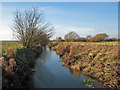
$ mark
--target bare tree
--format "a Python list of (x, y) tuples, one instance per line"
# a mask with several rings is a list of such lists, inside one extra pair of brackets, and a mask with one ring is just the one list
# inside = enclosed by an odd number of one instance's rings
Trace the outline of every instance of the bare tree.
[(87, 39), (89, 40), (92, 36), (91, 35), (87, 35), (86, 38)]
[(14, 17), (14, 22), (12, 28), (12, 29), (14, 32), (14, 34), (16, 38), (17, 39), (22, 42), (23, 46), (27, 48), (29, 48), (36, 45), (40, 45), (42, 46), (46, 44), (49, 40), (53, 34), (53, 31), (54, 27), (52, 25), (45, 21), (43, 12), (41, 11), (37, 8), (31, 8), (33, 9), (25, 10), (22, 14), (21, 12), (17, 10)]
[(88, 41), (90, 40), (92, 36), (91, 35), (87, 35), (86, 38), (87, 42)]
[(62, 37), (58, 37), (57, 36), (56, 41), (59, 42), (63, 41)]
[(65, 41), (74, 41), (78, 39), (79, 37), (80, 36), (76, 33), (74, 32), (70, 32), (64, 36)]

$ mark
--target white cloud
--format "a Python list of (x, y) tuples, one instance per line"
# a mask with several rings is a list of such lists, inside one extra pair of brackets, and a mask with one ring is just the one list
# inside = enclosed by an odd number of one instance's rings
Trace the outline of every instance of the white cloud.
[(92, 28), (86, 28), (76, 27), (66, 26), (62, 26), (56, 25), (55, 28), (58, 29), (63, 29), (69, 31), (76, 31), (74, 32), (87, 31), (87, 32), (90, 31), (94, 31), (96, 29)]
[(0, 34), (0, 40), (13, 40), (12, 31), (2, 31)]
[(111, 37), (117, 37), (118, 35), (118, 31), (116, 30), (99, 30), (95, 28), (88, 28), (84, 27), (80, 28), (82, 27), (77, 27), (65, 26), (55, 25), (55, 34), (52, 39), (55, 39), (56, 37), (60, 37), (64, 38), (64, 35), (71, 31), (73, 31), (77, 33), (80, 37), (86, 37), (88, 35), (92, 35), (93, 36), (99, 33), (105, 33), (109, 35)]
[(51, 39), (55, 39), (56, 37), (60, 37), (64, 38), (64, 35), (71, 31), (74, 31), (75, 32), (82, 37), (85, 37), (87, 35), (94, 35), (92, 34), (96, 31), (95, 30), (94, 28), (87, 28), (75, 27), (67, 26), (63, 26), (55, 25), (55, 34), (53, 38)]
[(69, 31), (82, 32), (83, 31), (87, 32), (94, 31), (94, 28), (85, 28), (73, 27), (67, 27), (66, 29)]

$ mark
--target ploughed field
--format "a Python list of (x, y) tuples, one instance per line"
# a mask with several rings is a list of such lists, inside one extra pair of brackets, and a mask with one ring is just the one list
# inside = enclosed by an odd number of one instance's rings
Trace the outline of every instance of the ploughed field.
[(69, 67), (77, 71), (82, 71), (84, 75), (90, 76), (90, 77), (95, 79), (103, 83), (105, 87), (114, 88), (120, 88), (120, 59), (119, 55), (120, 53), (118, 49), (120, 46), (119, 47), (118, 42), (110, 42), (94, 43), (90, 43), (84, 42), (86, 43), (78, 42), (58, 42), (60, 43), (54, 42), (50, 42), (52, 43), (49, 43), (48, 47), (56, 51), (56, 53), (62, 57), (62, 65)]

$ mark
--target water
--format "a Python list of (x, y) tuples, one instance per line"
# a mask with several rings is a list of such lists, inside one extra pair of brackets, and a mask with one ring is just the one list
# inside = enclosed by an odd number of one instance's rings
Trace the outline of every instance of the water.
[[(61, 59), (56, 53), (56, 52), (52, 50), (47, 49), (43, 51), (43, 52), (37, 60), (36, 59), (35, 72), (33, 74), (33, 87), (36, 88), (87, 88), (86, 83), (83, 83), (84, 78), (85, 79), (88, 80), (89, 78), (85, 76), (80, 72), (74, 71), (66, 67), (62, 66)], [(97, 87), (99, 88), (104, 87), (93, 80), (93, 83), (91, 83), (95, 86), (93, 87)]]

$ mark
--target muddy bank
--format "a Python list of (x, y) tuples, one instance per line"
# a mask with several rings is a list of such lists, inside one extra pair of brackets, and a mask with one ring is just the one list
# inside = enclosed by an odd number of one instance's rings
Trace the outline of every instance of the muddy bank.
[(30, 49), (22, 49), (12, 50), (9, 48), (7, 53), (5, 54), (7, 55), (3, 55), (2, 58), (2, 86), (3, 90), (5, 88), (28, 88), (32, 87), (29, 85), (28, 87), (28, 81), (29, 83), (32, 76), (32, 70), (34, 67), (35, 63), (35, 59), (39, 56), (42, 51), (43, 51), (41, 47), (34, 47)]
[(58, 43), (52, 43), (47, 46), (53, 50), (55, 50), (57, 54), (61, 56), (63, 60), (62, 61), (62, 65), (69, 67), (77, 71), (82, 71), (84, 75), (90, 76), (92, 78), (96, 79), (104, 84), (105, 87), (114, 88), (120, 88), (120, 63), (118, 55), (119, 54), (118, 49), (118, 45), (116, 44), (87, 44), (73, 43), (62, 42)]

